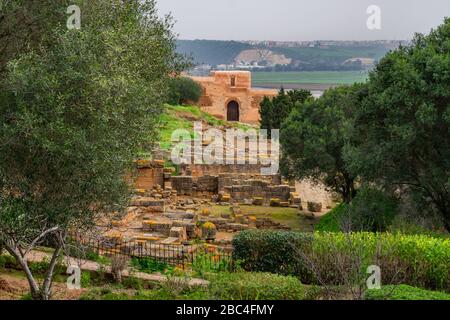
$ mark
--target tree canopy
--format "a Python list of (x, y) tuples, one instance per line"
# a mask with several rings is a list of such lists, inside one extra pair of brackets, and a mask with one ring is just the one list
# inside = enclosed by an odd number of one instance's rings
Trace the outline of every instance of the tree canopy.
[(190, 78), (186, 77), (173, 77), (169, 82), (168, 103), (174, 105), (181, 105), (187, 103), (197, 103), (200, 98), (202, 93), (202, 89), (200, 85), (196, 82)]
[[(169, 76), (183, 67), (183, 63), (175, 52), (175, 42), (170, 18), (160, 19), (157, 14), (154, 1), (130, 1), (122, 2), (110, 1), (76, 1), (83, 13), (82, 27), (78, 30), (68, 30), (65, 26), (66, 20), (47, 32), (52, 35), (50, 45), (42, 45), (23, 53), (17, 52), (8, 63), (6, 73), (0, 84), (0, 221), (0, 242), (4, 242), (6, 250), (16, 258), (26, 272), (33, 298), (45, 299), (49, 298), (53, 268), (69, 230), (77, 230), (91, 227), (100, 215), (120, 211), (125, 206), (130, 194), (126, 176), (137, 153), (157, 139), (157, 118), (162, 111)], [(43, 284), (39, 286), (27, 265), (25, 255), (44, 239), (51, 237), (56, 248)], [(67, 7), (60, 7), (64, 13)]]
[(355, 188), (354, 184), (356, 176), (349, 172), (343, 158), (343, 148), (354, 139), (349, 134), (353, 125), (352, 115), (357, 107), (361, 102), (365, 89), (365, 85), (355, 85), (351, 87), (340, 87), (326, 91), (322, 97), (316, 100), (309, 100), (294, 110), (283, 124), (280, 134), (280, 141), (282, 148), (281, 170), (285, 175), (301, 179), (309, 179), (316, 182), (322, 182), (330, 189), (342, 195), (345, 202), (350, 202), (355, 193)]
[(296, 105), (300, 105), (312, 97), (311, 92), (303, 89), (297, 90), (291, 90), (287, 92), (282, 88), (277, 96), (271, 99), (265, 96), (260, 105), (260, 128), (268, 130), (269, 134), (271, 129), (280, 129), (283, 122), (289, 115)]
[(422, 202), (429, 203), (440, 212), (445, 223), (446, 229), (450, 231), (450, 19), (445, 19), (444, 23), (428, 35), (416, 35), (411, 46), (403, 47), (388, 54), (380, 62), (370, 76), (367, 97), (355, 115), (354, 135), (361, 137), (361, 143), (357, 145), (349, 145), (345, 153), (345, 159), (352, 172), (360, 175), (367, 180), (384, 185), (396, 186), (400, 189), (420, 193)]

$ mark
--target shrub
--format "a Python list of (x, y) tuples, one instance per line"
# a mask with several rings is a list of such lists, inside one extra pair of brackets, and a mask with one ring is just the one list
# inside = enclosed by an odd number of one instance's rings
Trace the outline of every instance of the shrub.
[(172, 267), (167, 264), (168, 263), (158, 261), (151, 258), (138, 258), (134, 257), (136, 258), (132, 258), (131, 263), (132, 266), (143, 272), (150, 273), (160, 272), (163, 273), (167, 271), (172, 268)]
[(225, 255), (221, 256), (215, 253), (205, 251), (201, 250), (195, 256), (192, 263), (192, 268), (195, 273), (195, 275), (203, 278), (209, 274), (212, 273), (225, 271), (229, 271), (232, 267), (231, 263), (231, 259), (227, 259)]
[[(450, 253), (450, 239), (441, 239), (418, 235), (410, 235), (383, 233), (372, 233), (364, 232), (347, 234), (341, 233), (318, 233), (314, 235), (313, 251), (320, 255), (326, 260), (327, 256), (334, 254), (336, 247), (339, 251), (353, 253), (356, 247), (365, 249), (362, 255), (363, 270), (366, 266), (374, 264), (380, 266), (384, 283), (391, 283), (396, 284), (401, 282), (417, 286), (435, 289), (450, 289), (449, 277)], [(329, 272), (333, 273), (333, 265), (328, 265)]]
[(336, 232), (340, 231), (347, 232), (363, 231), (374, 232), (383, 232), (387, 230), (392, 223), (395, 217), (397, 209), (397, 201), (393, 198), (386, 195), (380, 190), (368, 188), (361, 188), (350, 204), (341, 204), (337, 206), (322, 218), (315, 228), (316, 231), (323, 231)]
[(122, 280), (122, 286), (125, 288), (129, 289), (142, 290), (144, 287), (144, 283), (141, 279), (131, 276), (127, 277), (124, 277)]
[(370, 265), (379, 265), (382, 270), (383, 283), (390, 284), (406, 283), (412, 285), (426, 288), (450, 290), (450, 239), (435, 238), (422, 235), (411, 235), (361, 232), (355, 233), (335, 233), (317, 232), (312, 235), (292, 232), (274, 231), (251, 231), (240, 232), (233, 241), (235, 258), (246, 271), (260, 271), (296, 275), (301, 279), (302, 283), (317, 283), (317, 269), (323, 274), (328, 275), (325, 279), (328, 284), (339, 284), (343, 278), (355, 275), (355, 270), (347, 270), (348, 274), (344, 275), (345, 269), (334, 262), (337, 254), (343, 257), (347, 257), (353, 266), (352, 256), (360, 259), (359, 271), (364, 272), (366, 267)]
[(224, 300), (302, 300), (305, 296), (305, 288), (297, 278), (290, 276), (284, 276), (267, 273), (257, 273), (240, 272), (236, 273), (219, 273), (211, 282), (209, 290), (210, 294), (210, 298)]
[(345, 232), (356, 231), (382, 232), (386, 231), (391, 224), (396, 214), (397, 207), (397, 203), (395, 199), (386, 195), (383, 191), (365, 187), (359, 190), (356, 196), (352, 201), (345, 209), (339, 221), (341, 230)]
[(82, 288), (88, 288), (91, 284), (91, 276), (90, 272), (82, 272), (81, 275), (80, 283)]
[(0, 268), (17, 268), (18, 266), (17, 262), (15, 261), (14, 257), (13, 257), (9, 255), (0, 255)]
[(339, 220), (343, 213), (346, 209), (346, 204), (342, 203), (333, 208), (333, 209), (322, 217), (319, 222), (315, 225), (314, 229), (317, 231), (340, 232), (338, 231), (342, 230), (340, 228)]
[(367, 291), (366, 296), (366, 300), (450, 300), (450, 294), (442, 292), (436, 291), (431, 291), (419, 288), (406, 285), (388, 285), (384, 286), (379, 290), (374, 289)]
[(188, 102), (192, 102), (194, 103), (198, 102), (200, 98), (202, 93), (202, 89), (200, 85), (193, 80), (189, 78), (185, 77), (177, 77), (171, 79), (169, 83), (169, 88), (168, 103), (172, 105), (178, 105), (183, 104)]
[(233, 240), (233, 256), (234, 260), (239, 262), (240, 267), (248, 271), (270, 272), (284, 274), (300, 274), (306, 270), (299, 265), (292, 246), (302, 249), (307, 247), (312, 240), (312, 235), (294, 232), (275, 231), (263, 230), (247, 230), (237, 234)]
[(49, 267), (49, 263), (48, 258), (45, 258), (41, 261), (37, 262), (33, 262), (29, 264), (29, 268), (32, 273), (35, 274), (43, 274), (46, 272)]

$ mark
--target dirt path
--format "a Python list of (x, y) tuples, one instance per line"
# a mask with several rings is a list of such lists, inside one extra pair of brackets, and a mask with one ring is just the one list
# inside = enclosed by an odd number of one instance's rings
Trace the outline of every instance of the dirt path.
[[(23, 275), (11, 272), (0, 273), (0, 300), (16, 300), (20, 299), (29, 292), (29, 287), (27, 281)], [(86, 289), (74, 290), (68, 290), (65, 283), (54, 282), (52, 289), (53, 294), (52, 299), (55, 300), (78, 300), (82, 294), (86, 291)]]
[[(102, 265), (96, 262), (69, 257), (65, 257), (66, 266), (67, 265), (79, 266), (81, 270), (90, 271), (98, 271), (102, 266)], [(162, 275), (158, 274), (150, 274), (141, 272), (133, 271), (132, 276), (143, 280), (159, 282), (164, 282), (168, 280), (167, 276)], [(39, 262), (45, 259), (50, 260), (50, 254), (45, 252), (37, 251), (32, 251), (28, 256), (27, 260), (34, 262)], [(210, 283), (206, 280), (194, 278), (190, 278), (187, 283), (191, 286), (205, 286)], [(111, 266), (103, 266), (105, 271), (109, 273), (111, 272)], [(126, 277), (131, 275), (130, 270), (125, 270), (123, 274)]]

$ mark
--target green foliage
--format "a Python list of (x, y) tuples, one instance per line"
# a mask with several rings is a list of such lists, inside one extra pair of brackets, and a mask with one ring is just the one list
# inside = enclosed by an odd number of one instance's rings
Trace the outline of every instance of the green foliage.
[(88, 288), (91, 284), (91, 276), (90, 272), (86, 272), (84, 270), (81, 274), (81, 280), (80, 278), (81, 287), (84, 288)]
[(336, 232), (343, 231), (341, 230), (340, 221), (341, 217), (344, 216), (347, 206), (346, 204), (339, 204), (326, 214), (320, 218), (320, 221), (314, 226), (314, 230), (317, 231)]
[(0, 268), (16, 268), (18, 267), (17, 263), (13, 257), (9, 255), (0, 255)]
[(357, 84), (350, 87), (343, 87), (327, 90), (321, 98), (314, 100), (307, 100), (301, 107), (295, 108), (283, 124), (280, 136), (280, 141), (282, 150), (281, 169), (285, 175), (301, 179), (309, 179), (315, 182), (321, 182), (330, 189), (342, 195), (345, 202), (350, 202), (355, 193), (354, 183), (356, 175), (349, 173), (343, 158), (343, 149), (347, 144), (355, 142), (356, 139), (349, 134), (353, 125), (352, 115), (360, 103), (365, 91), (366, 86)]
[(270, 136), (270, 129), (280, 129), (283, 122), (294, 108), (302, 104), (307, 100), (312, 98), (311, 92), (307, 90), (302, 89), (298, 90), (291, 90), (286, 93), (284, 89), (281, 89), (278, 95), (271, 100), (266, 97), (263, 100), (260, 105), (260, 114), (261, 118), (260, 123), (260, 128), (268, 130), (268, 136)]
[(195, 274), (196, 275), (203, 278), (209, 274), (218, 272), (229, 271), (231, 268), (231, 259), (227, 260), (224, 256), (220, 257), (214, 253), (202, 252), (196, 254), (194, 259), (192, 263), (192, 268)]
[(15, 59), (20, 55), (42, 47), (48, 47), (55, 43), (52, 32), (58, 25), (64, 23), (68, 17), (65, 13), (65, 9), (71, 4), (80, 4), (81, 1), (53, 0), (32, 1), (28, 0), (9, 0), (0, 2), (0, 12), (1, 17), (0, 32), (2, 44), (0, 48), (0, 74), (6, 71), (7, 63)]
[(125, 277), (122, 279), (122, 283), (121, 283), (123, 287), (129, 289), (142, 290), (144, 286), (143, 282), (144, 281), (140, 279), (132, 276), (128, 276), (130, 277)]
[[(180, 72), (185, 62), (175, 52), (175, 38), (170, 17), (160, 19), (153, 0), (135, 0), (122, 2), (119, 6), (115, 0), (99, 1), (30, 1), (14, 0), (7, 3), (17, 5), (17, 11), (8, 7), (1, 15), (3, 29), (3, 19), (21, 24), (29, 20), (43, 20), (38, 29), (21, 25), (16, 36), (32, 49), (11, 48), (15, 53), (6, 56), (8, 64), (0, 79), (0, 139), (2, 143), (0, 150), (0, 188), (5, 191), (0, 194), (0, 241), (24, 248), (45, 231), (51, 240), (59, 239), (53, 233), (66, 233), (69, 228), (92, 227), (99, 215), (104, 216), (105, 212), (120, 212), (127, 204), (130, 194), (129, 186), (124, 176), (131, 172), (136, 154), (157, 140), (158, 117), (163, 110), (169, 75)], [(83, 12), (82, 29), (69, 30), (65, 25), (67, 18), (64, 10), (69, 4), (78, 4)], [(57, 20), (51, 14), (48, 24), (42, 13), (55, 13)], [(25, 13), (27, 17), (23, 22), (20, 16)], [(36, 17), (31, 13), (40, 13)]]
[(396, 215), (398, 205), (396, 200), (388, 196), (380, 190), (364, 187), (359, 190), (356, 196), (350, 204), (341, 204), (337, 206), (324, 216), (315, 227), (315, 231), (323, 231), (336, 232), (340, 231), (347, 232), (357, 231), (380, 232), (387, 231), (391, 225)]
[(388, 196), (382, 191), (375, 189), (364, 187), (359, 190), (356, 196), (352, 201), (345, 209), (342, 216), (340, 218), (340, 223), (341, 231), (359, 231), (382, 232), (387, 230), (395, 217), (397, 208), (397, 200)]
[(302, 300), (305, 296), (305, 288), (297, 278), (290, 276), (284, 276), (266, 273), (237, 272), (239, 273), (220, 273), (211, 280), (211, 284), (209, 289), (210, 299), (229, 300)]
[(223, 126), (232, 127), (246, 131), (251, 127), (239, 122), (227, 122), (219, 119), (203, 111), (197, 106), (179, 106), (165, 105), (166, 112), (159, 116), (161, 126), (159, 136), (160, 145), (162, 149), (169, 150), (172, 145), (171, 136), (175, 129), (183, 129), (188, 131), (193, 139), (194, 137), (193, 126), (192, 121), (199, 121), (204, 122), (211, 126)]
[(31, 294), (32, 293), (27, 293), (23, 295), (20, 300), (25, 301), (29, 301), (33, 300), (33, 298)]
[(448, 18), (427, 36), (417, 34), (411, 46), (398, 49), (387, 54), (370, 75), (367, 97), (355, 113), (355, 125), (352, 135), (360, 137), (360, 144), (350, 145), (345, 149), (344, 158), (350, 170), (366, 179), (382, 185), (420, 194), (416, 201), (426, 203), (429, 208), (435, 208), (441, 215), (447, 230), (450, 231), (450, 110), (449, 102), (450, 96), (450, 19)]
[(174, 267), (169, 266), (167, 263), (155, 260), (156, 259), (148, 258), (140, 258), (134, 257), (131, 261), (131, 265), (136, 268), (140, 271), (147, 273), (154, 273), (158, 272), (163, 273), (169, 272)]
[(43, 260), (38, 262), (34, 262), (30, 263), (29, 268), (32, 273), (41, 275), (45, 273), (49, 266), (49, 260), (47, 259), (43, 259)]
[(190, 78), (184, 77), (177, 77), (170, 79), (169, 84), (168, 103), (172, 105), (181, 105), (187, 103), (197, 103), (200, 98), (202, 93), (202, 89), (200, 85), (196, 82)]
[(450, 300), (450, 294), (442, 292), (436, 291), (431, 291), (419, 288), (406, 285), (387, 285), (378, 290), (374, 289), (368, 291), (365, 298), (368, 300)]
[(108, 258), (104, 256), (99, 255), (99, 253), (88, 249), (85, 255), (85, 259), (92, 261), (98, 262), (98, 263), (106, 265), (111, 264), (111, 260)]
[(292, 232), (261, 230), (247, 230), (239, 233), (233, 238), (233, 257), (236, 261), (240, 261), (240, 267), (247, 271), (270, 272), (285, 274), (300, 274), (305, 271), (303, 266), (300, 265), (292, 246), (302, 249), (309, 246), (313, 237), (311, 234)]
[(313, 283), (317, 281), (311, 272), (311, 266), (305, 263), (305, 257), (314, 258), (318, 267), (325, 268), (329, 283), (336, 284), (341, 276), (342, 270), (334, 263), (338, 254), (360, 258), (364, 267), (374, 264), (380, 266), (383, 271), (383, 281), (400, 281), (409, 284), (428, 288), (450, 290), (450, 271), (448, 267), (450, 263), (450, 239), (434, 238), (421, 235), (410, 235), (360, 232), (354, 233), (335, 233), (317, 232), (312, 235), (291, 232), (271, 231), (245, 231), (238, 234), (233, 241), (234, 250), (236, 259), (240, 260), (240, 264), (246, 271), (263, 271), (284, 274), (298, 275), (303, 283)]

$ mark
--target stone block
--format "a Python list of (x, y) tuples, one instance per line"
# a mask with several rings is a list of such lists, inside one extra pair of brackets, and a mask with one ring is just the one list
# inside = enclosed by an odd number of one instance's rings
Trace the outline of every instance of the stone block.
[(321, 212), (322, 210), (322, 203), (312, 202), (313, 201), (308, 201), (307, 204), (308, 211), (313, 212)]
[(254, 197), (253, 200), (253, 205), (260, 206), (264, 205), (263, 204), (263, 198), (261, 197)]
[(170, 230), (169, 237), (172, 237), (177, 238), (182, 241), (186, 241), (188, 239), (187, 236), (186, 228), (184, 227), (172, 227)]
[(270, 201), (270, 206), (275, 207), (279, 207), (281, 202), (282, 201), (278, 198), (271, 198)]

